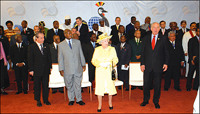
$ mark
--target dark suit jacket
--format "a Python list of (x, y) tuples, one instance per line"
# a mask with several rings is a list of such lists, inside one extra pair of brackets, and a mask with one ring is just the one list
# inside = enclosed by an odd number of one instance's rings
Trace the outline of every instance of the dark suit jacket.
[(169, 61), (169, 53), (166, 46), (166, 43), (168, 39), (167, 37), (159, 34), (158, 37), (158, 38), (156, 42), (154, 50), (152, 50), (151, 43), (151, 35), (146, 35), (143, 39), (142, 41), (143, 45), (142, 43), (141, 60), (141, 65), (145, 65), (145, 71), (147, 72), (151, 72), (153, 70), (155, 72), (163, 72), (163, 68), (162, 70), (164, 64), (168, 65)]
[(199, 43), (197, 37), (196, 36), (192, 38), (188, 41), (188, 56), (189, 56), (188, 60), (189, 64), (193, 59), (193, 56), (198, 56), (199, 54)]
[[(182, 42), (182, 39), (184, 34), (182, 30), (182, 29), (183, 28), (179, 29), (177, 39), (176, 37), (177, 41)], [(187, 27), (185, 32), (187, 32), (191, 29), (188, 29)]]
[(129, 31), (133, 29), (135, 29), (134, 24), (133, 26), (130, 22), (126, 27), (126, 33), (127, 35)]
[[(112, 44), (117, 45), (119, 43), (120, 43), (119, 37), (118, 33), (116, 34), (115, 34), (111, 37), (112, 43)], [(124, 37), (127, 37), (125, 33), (122, 34), (126, 36)]]
[[(53, 36), (56, 35), (55, 31), (54, 31), (53, 27), (51, 30), (50, 28), (47, 32), (47, 40), (48, 44), (52, 44), (54, 41), (53, 40)], [(59, 29), (58, 30), (58, 34), (57, 35), (61, 36), (60, 37), (60, 40), (61, 42), (65, 39), (63, 30)]]
[[(98, 31), (96, 39), (97, 38), (98, 40), (99, 35), (100, 35), (104, 32)], [(88, 34), (89, 40), (90, 38), (93, 33), (93, 31), (91, 31), (88, 33), (89, 35)]]
[(24, 62), (25, 63), (25, 67), (27, 67), (27, 57), (28, 49), (28, 45), (27, 45), (23, 43), (22, 44), (21, 49), (20, 47), (20, 51), (19, 49), (16, 44), (16, 43), (10, 47), (10, 57), (13, 64), (14, 69), (16, 67), (16, 63), (20, 63)]
[[(134, 33), (135, 33), (135, 29), (131, 29), (127, 35), (127, 42), (130, 42), (128, 41), (135, 38)], [(141, 33), (141, 38), (140, 36), (141, 40), (146, 34), (146, 31), (142, 29), (140, 29)]]
[(24, 35), (27, 36), (27, 40), (28, 38), (29, 40), (34, 33), (33, 29), (29, 28), (28, 27), (25, 34), (23, 30), (21, 33), (22, 34)]
[(9, 47), (10, 47), (8, 39), (6, 36), (2, 36), (2, 38), (0, 38), (0, 40), (2, 43), (6, 57), (9, 55)]
[[(166, 28), (165, 31), (164, 36), (167, 36), (168, 38), (168, 30)], [(162, 29), (160, 29), (159, 34), (160, 34), (164, 35), (162, 33)]]
[[(21, 34), (23, 43), (26, 45), (28, 45), (28, 39), (26, 35)], [(15, 43), (16, 45), (15, 35), (11, 36), (10, 42), (10, 46), (14, 45)]]
[[(86, 63), (88, 63), (88, 65), (91, 64), (91, 60), (93, 55), (94, 50), (93, 46), (91, 42), (89, 42), (85, 44), (83, 48), (84, 58), (85, 56)], [(95, 48), (99, 46), (99, 44), (97, 43), (95, 43)]]
[(182, 42), (175, 41), (175, 50), (174, 48), (169, 40), (165, 43), (167, 43), (167, 48), (169, 52), (169, 58), (170, 56), (169, 62), (169, 66), (180, 66), (181, 61), (185, 61), (183, 49), (181, 43)]
[(53, 43), (49, 45), (51, 54), (52, 63), (58, 63), (58, 51), (54, 45)]
[[(82, 23), (82, 25), (79, 32), (80, 32), (79, 41), (80, 39), (81, 43), (86, 43), (90, 42), (90, 40), (88, 36), (88, 30), (89, 32), (88, 25)], [(74, 27), (77, 29), (78, 32), (78, 26)]]
[(142, 41), (141, 37), (140, 40), (138, 44), (138, 46), (135, 40), (135, 38), (134, 38), (130, 40), (129, 39), (129, 43), (130, 45), (132, 50), (131, 53), (131, 62), (140, 62), (141, 61), (141, 57), (140, 59), (136, 59), (136, 56), (141, 55), (142, 45)]
[(34, 76), (50, 75), (48, 74), (50, 74), (50, 70), (52, 67), (51, 53), (50, 52), (49, 45), (45, 43), (43, 44), (44, 50), (43, 49), (44, 54), (43, 56), (37, 44), (35, 43), (34, 43), (32, 44), (28, 47), (28, 61), (29, 71), (34, 71)]
[(121, 46), (121, 43), (118, 43), (116, 47), (116, 49), (117, 55), (119, 60), (118, 65), (123, 65), (128, 64), (128, 66), (131, 58), (131, 46), (127, 43), (126, 42), (124, 46), (122, 50), (120, 46)]

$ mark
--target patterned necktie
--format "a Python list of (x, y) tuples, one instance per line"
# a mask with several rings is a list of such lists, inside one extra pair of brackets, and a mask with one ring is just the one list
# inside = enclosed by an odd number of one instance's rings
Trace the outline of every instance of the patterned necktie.
[(43, 47), (42, 44), (40, 44), (41, 50), (42, 55), (44, 55), (43, 51)]
[(139, 38), (137, 38), (137, 46), (139, 43)]
[(78, 26), (78, 31), (80, 31), (80, 26)]
[(155, 44), (155, 35), (154, 35), (151, 43), (152, 47), (152, 50), (154, 50)]
[(69, 43), (68, 41), (69, 45), (69, 46), (72, 50), (72, 47), (69, 39)]
[(185, 29), (183, 29), (183, 33), (185, 33)]
[(26, 34), (26, 29), (24, 29), (24, 33)]
[(175, 49), (175, 42), (174, 44), (172, 40), (172, 45)]
[(165, 32), (164, 28), (162, 34), (163, 32), (163, 36)]
[(56, 30), (56, 36), (58, 34), (58, 30), (56, 28), (55, 32)]

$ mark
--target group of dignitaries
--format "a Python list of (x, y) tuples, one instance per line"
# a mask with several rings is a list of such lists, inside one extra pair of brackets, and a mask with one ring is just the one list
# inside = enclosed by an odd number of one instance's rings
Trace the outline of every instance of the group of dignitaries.
[[(99, 36), (105, 33), (112, 36), (109, 42), (109, 46), (115, 47), (116, 53), (119, 60), (117, 65), (118, 79), (124, 82), (125, 91), (136, 89), (135, 85), (129, 88), (129, 70), (124, 70), (122, 66), (126, 68), (129, 66), (129, 62), (141, 62), (141, 69), (144, 73), (144, 86), (138, 88), (144, 91), (144, 99), (140, 106), (144, 106), (149, 103), (150, 95), (150, 90), (154, 88), (154, 95), (153, 102), (156, 108), (160, 108), (159, 102), (161, 86), (161, 79), (164, 74), (164, 81), (165, 79), (164, 90), (167, 91), (170, 87), (172, 77), (174, 81), (174, 89), (181, 92), (179, 78), (181, 76), (180, 69), (181, 67), (186, 66), (186, 73), (187, 81), (186, 90), (190, 91), (193, 86), (193, 90), (198, 90), (199, 84), (199, 25), (194, 22), (190, 23), (190, 29), (186, 28), (187, 24), (185, 20), (181, 21), (181, 29), (177, 29), (177, 22), (170, 22), (169, 29), (166, 29), (166, 22), (163, 21), (151, 23), (151, 17), (145, 17), (145, 24), (141, 25), (139, 21), (136, 20), (136, 17), (131, 17), (131, 22), (126, 27), (120, 24), (121, 20), (119, 16), (115, 18), (115, 25), (111, 26), (111, 28), (105, 26), (103, 18), (99, 20), (100, 26), (96, 23), (92, 26), (93, 30), (89, 32), (88, 25), (82, 21), (81, 17), (77, 17), (75, 26), (71, 28), (71, 19), (69, 15), (65, 17), (65, 23), (59, 25), (58, 21), (53, 21), (53, 28), (51, 29), (46, 28), (44, 21), (40, 21), (38, 25), (35, 25), (33, 30), (27, 27), (28, 23), (25, 19), (22, 22), (22, 32), (17, 26), (14, 31), (12, 21), (7, 21), (6, 25), (8, 29), (4, 30), (3, 26), (0, 27), (1, 54), (1, 80), (1, 94), (9, 94), (4, 91), (4, 89), (9, 86), (8, 76), (6, 66), (6, 62), (11, 63), (15, 72), (17, 86), (18, 90), (16, 94), (22, 93), (22, 86), (21, 82), (23, 81), (23, 90), (24, 94), (27, 94), (28, 73), (33, 76), (34, 84), (34, 98), (37, 102), (37, 106), (42, 106), (40, 99), (41, 85), (42, 82), (43, 102), (47, 105), (52, 105), (48, 100), (48, 89), (49, 75), (52, 69), (52, 63), (58, 63), (59, 67), (60, 75), (64, 77), (65, 84), (68, 91), (69, 105), (73, 105), (76, 97), (76, 103), (82, 105), (86, 104), (82, 101), (81, 88), (82, 72), (86, 69), (85, 64), (88, 63), (89, 81), (92, 82), (95, 80), (95, 67), (91, 62), (95, 48), (101, 45), (96, 42)], [(196, 70), (196, 75), (192, 86), (193, 75)], [(59, 92), (63, 93), (63, 88), (59, 88)], [(57, 93), (57, 89), (53, 89), (53, 93)], [(119, 87), (118, 89), (124, 89)]]

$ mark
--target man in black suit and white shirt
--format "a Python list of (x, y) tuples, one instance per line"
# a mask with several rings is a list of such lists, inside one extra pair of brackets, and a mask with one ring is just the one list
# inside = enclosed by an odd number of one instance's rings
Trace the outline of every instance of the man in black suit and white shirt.
[[(53, 43), (49, 45), (52, 59), (52, 63), (58, 63), (58, 44), (60, 43), (60, 39), (59, 35), (54, 35), (53, 38), (54, 43), (53, 41)], [(52, 94), (55, 94), (57, 92), (57, 88), (52, 88)], [(60, 89), (59, 87), (59, 92), (62, 93), (64, 93), (63, 88), (62, 86)]]
[(164, 72), (167, 70), (169, 61), (169, 53), (166, 47), (167, 37), (159, 34), (160, 27), (159, 23), (155, 22), (154, 22), (151, 27), (152, 34), (148, 35), (147, 35), (144, 37), (142, 42), (143, 42), (141, 54), (141, 71), (144, 72), (144, 97), (143, 102), (139, 105), (141, 106), (145, 106), (150, 102), (148, 102), (150, 98), (150, 85), (153, 78), (154, 82), (154, 93), (153, 102), (155, 106), (155, 108), (159, 109), (160, 107), (160, 105), (158, 104), (160, 96), (161, 84), (161, 80), (163, 72)]
[(178, 38), (177, 36), (178, 39), (177, 40), (181, 42), (182, 42), (182, 40), (184, 33), (188, 32), (190, 29), (186, 28), (187, 24), (188, 23), (184, 20), (181, 21), (181, 27), (183, 28), (179, 29), (178, 34)]
[(18, 91), (15, 93), (18, 94), (22, 93), (22, 86), (21, 82), (23, 81), (23, 88), (24, 94), (25, 94), (29, 93), (27, 92), (28, 88), (28, 81), (27, 83), (28, 75), (27, 59), (27, 55), (28, 45), (24, 44), (22, 41), (22, 36), (19, 34), (17, 34), (13, 37), (15, 37), (16, 43), (10, 47), (10, 57), (13, 64), (13, 66), (15, 73), (16, 80), (17, 84)]
[(33, 76), (34, 76), (34, 98), (37, 102), (37, 106), (40, 107), (42, 106), (40, 99), (41, 93), (41, 83), (42, 81), (43, 100), (44, 104), (48, 105), (52, 105), (51, 104), (48, 100), (48, 91), (49, 75), (52, 68), (52, 64), (51, 57), (50, 49), (48, 44), (44, 43), (44, 34), (41, 32), (37, 32), (35, 36), (36, 36), (36, 42), (32, 44), (28, 47), (28, 58), (29, 74)]
[(164, 89), (166, 92), (170, 88), (171, 82), (171, 78), (173, 78), (174, 82), (174, 89), (178, 91), (181, 91), (179, 84), (180, 84), (179, 78), (180, 74), (180, 67), (183, 66), (185, 61), (183, 49), (181, 43), (182, 42), (175, 41), (176, 37), (174, 32), (172, 31), (171, 30), (168, 34), (168, 36), (169, 40), (165, 43), (167, 43), (167, 50), (168, 48), (170, 58), (167, 71), (166, 72), (164, 77), (165, 81)]
[(82, 18), (81, 17), (77, 17), (76, 20), (76, 22), (77, 26), (75, 27), (77, 30), (77, 32), (76, 32), (79, 36), (79, 41), (80, 39), (81, 43), (85, 43), (84, 44), (89, 42), (90, 40), (88, 36), (88, 30), (89, 32), (88, 25), (83, 23), (82, 22)]
[(121, 20), (121, 18), (120, 17), (116, 17), (115, 19), (115, 23), (117, 24), (111, 26), (111, 34), (109, 35), (118, 35), (118, 34), (119, 30), (118, 32)]
[(29, 40), (34, 33), (33, 29), (32, 29), (28, 27), (27, 28), (28, 22), (25, 20), (24, 19), (21, 23), (23, 30), (21, 33), (21, 34), (26, 35)]
[(118, 33), (113, 35), (111, 38), (112, 42), (112, 44), (116, 45), (121, 42), (120, 41), (121, 36), (124, 36), (122, 35), (126, 36), (125, 31), (125, 27), (122, 25), (120, 25), (118, 31)]
[(139, 30), (141, 33), (141, 38), (140, 36), (141, 40), (146, 34), (146, 31), (140, 28), (140, 22), (138, 21), (136, 21), (134, 25), (135, 28), (130, 30), (128, 34), (127, 35), (127, 42), (129, 42), (129, 40), (134, 39), (135, 39), (135, 38), (134, 34), (136, 30)]
[(93, 26), (93, 30), (89, 32), (89, 36), (90, 38), (93, 33), (96, 34), (96, 39), (98, 39), (98, 36), (102, 34), (102, 32), (100, 31), (98, 31), (98, 27), (99, 27), (97, 23), (93, 24), (92, 28)]
[(51, 44), (54, 42), (53, 37), (54, 35), (58, 35), (60, 37), (60, 41), (63, 41), (65, 39), (64, 36), (63, 30), (58, 28), (59, 26), (59, 22), (58, 21), (54, 21), (53, 24), (53, 28), (48, 30), (47, 35), (47, 41), (50, 45)]
[(166, 24), (166, 23), (163, 19), (161, 22), (160, 20), (160, 24), (161, 30), (160, 28), (159, 34), (161, 34), (167, 36), (168, 36), (168, 32), (166, 28), (165, 30)]

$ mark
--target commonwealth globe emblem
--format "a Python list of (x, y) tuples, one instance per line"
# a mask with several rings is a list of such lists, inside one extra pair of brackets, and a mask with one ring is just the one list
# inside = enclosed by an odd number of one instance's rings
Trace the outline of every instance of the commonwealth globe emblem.
[(93, 30), (92, 27), (93, 24), (96, 23), (99, 25), (100, 25), (99, 22), (100, 17), (92, 17), (89, 19), (88, 26), (90, 31)]

